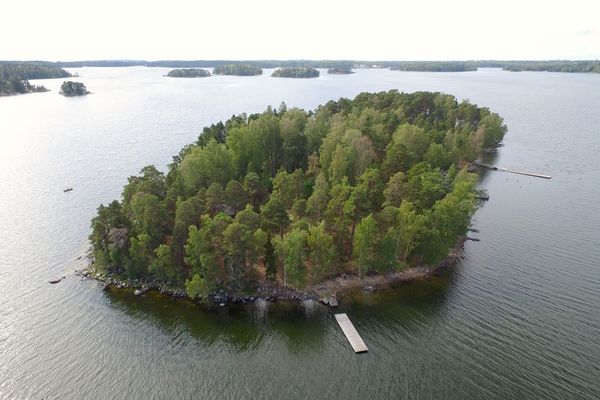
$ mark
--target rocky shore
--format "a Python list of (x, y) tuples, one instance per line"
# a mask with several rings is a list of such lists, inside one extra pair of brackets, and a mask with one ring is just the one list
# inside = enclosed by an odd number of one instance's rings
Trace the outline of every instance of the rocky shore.
[[(224, 307), (229, 304), (248, 304), (259, 300), (272, 301), (291, 301), (300, 302), (308, 300), (314, 300), (331, 307), (337, 307), (339, 303), (339, 298), (344, 292), (360, 288), (367, 292), (371, 292), (392, 286), (399, 283), (422, 279), (441, 274), (455, 266), (459, 260), (461, 251), (467, 238), (463, 237), (459, 241), (449, 256), (437, 265), (432, 267), (428, 266), (413, 267), (397, 272), (369, 275), (360, 279), (354, 274), (342, 274), (301, 290), (285, 287), (276, 282), (267, 281), (259, 283), (257, 289), (251, 295), (235, 293), (220, 289), (213, 291), (204, 301), (220, 307)], [(104, 290), (125, 290), (132, 291), (136, 296), (140, 296), (149, 291), (155, 291), (163, 295), (178, 298), (187, 298), (185, 288), (170, 285), (160, 282), (141, 280), (123, 280), (103, 274), (90, 265), (87, 269), (75, 270), (75, 274), (83, 279), (94, 279), (102, 283)]]

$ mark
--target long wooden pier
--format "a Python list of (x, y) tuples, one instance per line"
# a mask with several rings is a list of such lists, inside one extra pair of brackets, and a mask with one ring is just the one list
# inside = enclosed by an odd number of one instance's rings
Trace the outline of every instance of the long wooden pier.
[(360, 353), (369, 351), (366, 345), (345, 313), (335, 314), (335, 317), (339, 325), (356, 353)]
[(552, 177), (553, 176), (529, 172), (519, 171), (488, 164), (478, 162), (474, 162), (473, 165), (493, 170), (501, 171), (510, 173), (523, 175), (541, 178), (546, 179), (551, 179)]

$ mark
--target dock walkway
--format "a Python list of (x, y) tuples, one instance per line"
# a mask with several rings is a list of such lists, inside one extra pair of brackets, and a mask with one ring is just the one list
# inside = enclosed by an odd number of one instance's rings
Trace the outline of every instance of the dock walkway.
[(340, 314), (335, 314), (335, 317), (339, 325), (356, 353), (368, 352), (368, 348), (351, 322), (348, 317), (344, 312)]

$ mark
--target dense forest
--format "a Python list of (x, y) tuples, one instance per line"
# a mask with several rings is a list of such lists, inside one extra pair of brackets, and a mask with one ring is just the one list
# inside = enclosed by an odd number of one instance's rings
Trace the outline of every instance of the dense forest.
[(354, 73), (351, 68), (343, 67), (337, 67), (333, 68), (329, 68), (328, 70), (328, 74), (352, 74)]
[(576, 72), (591, 73), (600, 73), (600, 61), (596, 60), (597, 61), (515, 61), (502, 63), (501, 67), (506, 70), (513, 71), (537, 71), (560, 72), (565, 72), (572, 73)]
[(508, 71), (538, 71), (561, 72), (573, 72), (600, 73), (600, 61), (571, 61), (567, 60), (547, 61), (506, 61), (480, 60), (478, 61), (425, 61), (403, 62), (392, 62), (390, 69), (394, 70), (413, 71), (450, 72), (474, 71), (478, 68), (501, 68)]
[(319, 77), (320, 74), (318, 70), (308, 67), (309, 68), (303, 67), (286, 67), (284, 68), (280, 68), (274, 71), (271, 76), (273, 77), (296, 78), (312, 78)]
[(465, 234), (476, 206), (475, 175), (466, 171), (466, 162), (474, 160), (483, 149), (498, 146), (507, 129), (498, 115), (465, 101), (459, 102), (451, 95), (423, 92), (407, 94), (390, 91), (359, 94), (354, 100), (344, 99), (329, 102), (310, 112), (285, 106), (250, 115), (242, 114), (204, 128), (196, 143), (184, 147), (169, 166), (166, 175), (151, 165), (142, 169), (139, 176), (130, 176), (120, 199), (99, 207), (93, 222), (90, 238), (94, 251), (96, 268), (115, 277), (149, 279), (185, 286), (191, 297), (204, 296), (213, 289), (251, 290), (256, 282), (270, 278), (290, 287), (301, 288), (343, 272), (355, 273), (359, 276), (402, 269), (415, 264), (433, 264), (446, 257), (460, 235)]
[(209, 77), (212, 75), (208, 70), (204, 69), (192, 68), (182, 68), (180, 69), (174, 69), (168, 72), (167, 75), (169, 77), (186, 78)]
[(414, 62), (403, 62), (395, 64), (390, 67), (391, 70), (412, 71), (446, 72), (476, 71), (477, 67), (476, 63), (470, 62), (450, 61), (446, 62), (438, 61), (433, 61), (429, 62), (425, 61), (416, 61)]
[(77, 96), (81, 96), (86, 95), (90, 93), (87, 89), (84, 84), (80, 82), (68, 81), (64, 81), (60, 89), (59, 93), (63, 95), (68, 97)]
[(60, 78), (72, 76), (68, 72), (61, 68), (56, 66), (40, 65), (28, 62), (8, 62), (0, 61), (0, 95), (22, 94), (32, 92), (42, 92), (48, 90), (42, 86), (33, 85), (27, 80), (32, 79), (39, 79)]
[(217, 67), (213, 69), (213, 74), (218, 75), (229, 75), (246, 76), (261, 75), (263, 72), (261, 68), (248, 64), (225, 64)]

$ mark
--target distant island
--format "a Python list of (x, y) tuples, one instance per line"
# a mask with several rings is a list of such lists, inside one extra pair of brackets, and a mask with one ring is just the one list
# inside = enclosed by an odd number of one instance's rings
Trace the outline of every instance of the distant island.
[(328, 74), (352, 74), (354, 73), (351, 68), (339, 67), (335, 67), (337, 68), (329, 68), (328, 70)]
[(476, 176), (465, 169), (484, 149), (498, 146), (506, 131), (502, 118), (486, 109), (446, 94), (425, 92), (408, 94), (393, 91), (360, 94), (353, 100), (330, 101), (311, 112), (284, 106), (253, 115), (241, 114), (205, 128), (196, 142), (181, 149), (164, 175), (153, 166), (144, 167), (138, 176), (130, 176), (120, 199), (99, 207), (92, 223), (93, 264), (89, 273), (105, 282), (107, 287), (138, 287), (137, 294), (150, 288), (219, 304), (262, 296), (281, 298), (321, 298), (335, 295), (335, 278), (343, 274), (359, 285), (393, 276), (408, 278), (422, 276), (425, 269), (409, 269), (414, 266), (434, 266), (446, 258), (468, 229), (470, 219), (477, 206)]
[(406, 71), (415, 71), (438, 72), (453, 72), (476, 71), (478, 67), (477, 64), (469, 62), (460, 62), (456, 61), (444, 62), (435, 61), (431, 62), (421, 61), (416, 62), (405, 62), (399, 63), (390, 67), (391, 70)]
[(274, 71), (271, 75), (272, 77), (295, 78), (312, 78), (319, 77), (320, 74), (318, 70), (308, 67), (287, 67), (285, 68), (280, 68)]
[(261, 75), (263, 72), (261, 68), (247, 64), (225, 64), (217, 67), (213, 69), (213, 74), (218, 75), (227, 75), (248, 76)]
[(84, 84), (80, 82), (68, 81), (64, 81), (60, 89), (59, 93), (65, 96), (69, 97), (78, 96), (82, 96), (86, 95), (90, 93), (87, 89)]
[(181, 69), (174, 69), (168, 72), (167, 75), (168, 77), (185, 78), (210, 77), (212, 75), (208, 70), (204, 69), (192, 68), (183, 68)]
[[(178, 68), (215, 68), (227, 75), (256, 75), (261, 74), (263, 68), (324, 68), (328, 69), (347, 68), (388, 68), (393, 70), (406, 71), (451, 72), (475, 71), (479, 68), (500, 68), (510, 71), (538, 71), (563, 72), (600, 73), (600, 60), (497, 60), (431, 61), (349, 60), (246, 60), (242, 61), (226, 60), (160, 60), (156, 61), (134, 60), (91, 60), (87, 61), (51, 62), (46, 61), (24, 62), (18, 62), (43, 67), (66, 68), (91, 67), (125, 67), (136, 66)], [(242, 69), (247, 71), (243, 74), (234, 72)], [(0, 60), (0, 64), (15, 63)], [(243, 64), (248, 68), (235, 67)]]
[(54, 66), (42, 65), (30, 62), (10, 62), (0, 61), (0, 96), (49, 91), (44, 86), (38, 85), (34, 85), (29, 82), (30, 79), (45, 79), (71, 77), (70, 73), (59, 67)]

